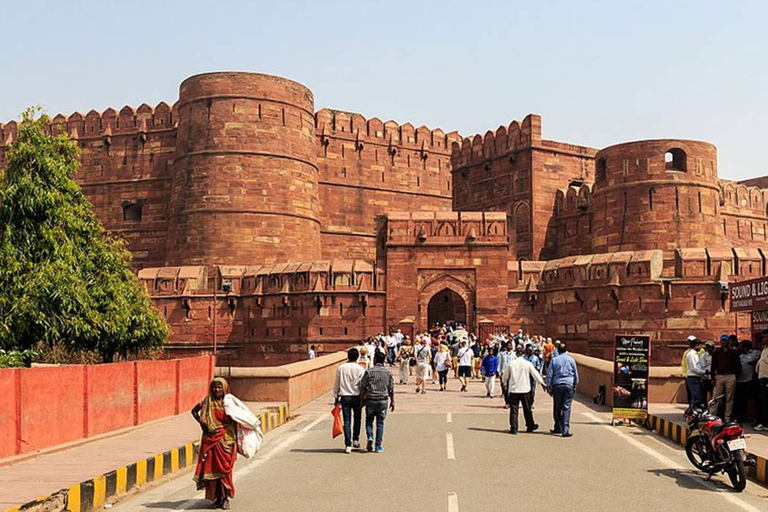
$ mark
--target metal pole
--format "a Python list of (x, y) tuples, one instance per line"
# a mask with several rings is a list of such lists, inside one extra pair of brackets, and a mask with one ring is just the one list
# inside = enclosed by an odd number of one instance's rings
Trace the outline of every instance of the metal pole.
[(214, 279), (213, 302), (213, 352), (214, 356), (217, 355), (217, 299), (218, 277), (218, 269), (214, 269)]

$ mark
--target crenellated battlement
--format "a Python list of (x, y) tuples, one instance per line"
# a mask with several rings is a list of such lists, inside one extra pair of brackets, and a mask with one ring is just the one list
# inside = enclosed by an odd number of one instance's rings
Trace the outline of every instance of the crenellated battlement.
[(367, 119), (360, 114), (338, 110), (324, 108), (315, 113), (315, 126), (317, 135), (322, 145), (330, 137), (355, 141), (357, 151), (363, 150), (366, 143), (384, 145), (394, 150), (401, 147), (417, 151), (426, 151), (444, 153), (449, 153), (453, 142), (460, 140), (460, 135), (455, 131), (447, 133), (439, 128), (433, 129), (423, 126), (416, 128), (410, 123), (400, 124), (392, 120), (383, 122), (377, 117)]
[(452, 161), (454, 171), (476, 163), (496, 159), (523, 148), (541, 144), (541, 117), (536, 114), (529, 114), (522, 122), (512, 121), (508, 127), (501, 126), (494, 132), (489, 130), (483, 135), (478, 134), (471, 138), (465, 138), (460, 142), (455, 142), (452, 146)]
[[(72, 140), (77, 140), (127, 134), (144, 134), (176, 128), (177, 120), (176, 105), (170, 106), (164, 102), (160, 102), (157, 106), (153, 107), (145, 103), (136, 108), (129, 106), (124, 106), (118, 111), (110, 107), (101, 112), (90, 110), (85, 116), (79, 112), (75, 112), (67, 116), (60, 113), (51, 118), (50, 125), (53, 134), (67, 133)], [(17, 137), (18, 121), (11, 121), (6, 124), (0, 124), (0, 146), (7, 146)]]
[(388, 246), (401, 245), (461, 245), (508, 244), (507, 231), (507, 215), (503, 212), (389, 212), (387, 216), (387, 225), (388, 233), (387, 242)]
[(736, 215), (749, 215), (766, 218), (767, 213), (766, 209), (768, 205), (768, 189), (762, 188), (755, 186), (748, 186), (744, 184), (728, 180), (720, 179), (719, 183), (721, 191), (720, 204), (724, 213), (728, 213)]

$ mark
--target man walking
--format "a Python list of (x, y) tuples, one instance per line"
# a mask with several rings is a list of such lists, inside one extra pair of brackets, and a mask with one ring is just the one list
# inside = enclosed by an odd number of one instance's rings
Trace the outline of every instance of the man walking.
[(468, 384), (468, 379), (472, 376), (473, 355), (474, 357), (473, 351), (469, 348), (466, 340), (461, 341), (461, 347), (457, 354), (459, 367), (458, 376), (459, 380), (462, 385), (460, 392), (466, 392)]
[(554, 427), (550, 432), (565, 437), (569, 437), (573, 435), (570, 431), (570, 419), (573, 397), (579, 381), (578, 371), (575, 361), (567, 352), (567, 345), (564, 341), (559, 343), (557, 355), (551, 359), (547, 372), (546, 386), (553, 397), (554, 401), (553, 407)]
[(371, 452), (374, 448), (374, 438), (373, 423), (375, 418), (376, 424), (375, 449), (376, 453), (383, 452), (382, 445), (384, 430), (384, 423), (387, 413), (388, 398), (390, 411), (395, 411), (394, 390), (394, 380), (391, 372), (384, 367), (385, 354), (377, 352), (374, 357), (374, 366), (366, 371), (362, 379), (361, 385), (360, 404), (366, 406), (366, 419), (367, 451)]
[[(730, 337), (726, 334), (722, 334), (720, 341), (721, 346), (714, 351), (712, 355), (712, 382), (714, 387), (713, 396), (725, 395), (725, 408), (724, 419), (726, 423), (733, 421), (734, 398), (736, 386), (736, 380), (741, 370), (740, 353), (730, 346)], [(719, 404), (715, 403), (710, 408), (710, 414), (717, 414)]]
[(526, 432), (534, 432), (539, 426), (535, 423), (531, 407), (531, 390), (532, 382), (538, 381), (541, 385), (545, 386), (544, 380), (532, 363), (522, 357), (525, 349), (520, 345), (516, 348), (517, 358), (511, 361), (504, 371), (502, 379), (506, 384), (508, 391), (507, 395), (510, 408), (510, 428), (509, 432), (515, 436), (518, 432), (518, 422), (519, 410), (521, 403), (526, 424)]
[(361, 402), (360, 398), (361, 388), (361, 383), (365, 370), (357, 361), (359, 357), (359, 350), (351, 347), (348, 351), (348, 361), (340, 366), (337, 370), (333, 391), (336, 405), (341, 405), (344, 424), (345, 453), (350, 453), (353, 447), (357, 449), (360, 447), (359, 440), (361, 425)]
[[(537, 373), (541, 374), (543, 366), (541, 358), (534, 353), (534, 349), (532, 344), (527, 344), (525, 348), (525, 354), (524, 359), (531, 363), (537, 372)], [(535, 395), (536, 389), (535, 382), (534, 378), (531, 378), (531, 384), (530, 399), (531, 407), (533, 410), (535, 399)]]
[(487, 391), (487, 397), (494, 398), (495, 392), (495, 384), (498, 373), (498, 368), (499, 366), (495, 348), (489, 348), (487, 353), (482, 362), (482, 370), (485, 380), (485, 384)]

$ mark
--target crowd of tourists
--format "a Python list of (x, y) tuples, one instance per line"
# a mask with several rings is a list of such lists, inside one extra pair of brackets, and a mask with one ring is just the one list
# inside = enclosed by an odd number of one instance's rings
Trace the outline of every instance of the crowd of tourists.
[(681, 363), (682, 373), (685, 379), (689, 405), (685, 415), (689, 414), (696, 404), (706, 404), (716, 397), (724, 397), (710, 405), (710, 413), (719, 415), (726, 422), (734, 421), (745, 424), (748, 420), (748, 404), (751, 400), (758, 404), (757, 416), (753, 428), (757, 431), (768, 431), (768, 342), (768, 332), (764, 334), (762, 351), (755, 349), (751, 340), (739, 340), (736, 335), (722, 334), (717, 346), (712, 340), (704, 342), (695, 336), (688, 336), (689, 347), (683, 354)]
[(481, 340), (459, 323), (435, 324), (428, 332), (416, 334), (413, 340), (399, 330), (373, 337), (348, 351), (348, 361), (338, 368), (334, 389), (334, 399), (341, 407), (344, 426), (344, 449), (347, 453), (360, 448), (362, 412), (365, 408), (366, 446), (367, 451), (381, 452), (387, 410), (394, 410), (394, 372), (400, 385), (406, 386), (413, 382), (416, 394), (426, 394), (428, 381), (438, 385), (438, 392), (448, 390), (449, 376), (458, 381), (459, 392), (467, 393), (470, 379), (483, 380), (487, 398), (503, 397), (505, 407), (509, 409), (510, 434), (517, 434), (519, 430), (518, 412), (522, 409), (527, 433), (540, 428), (532, 418), (537, 384), (553, 396), (553, 411), (554, 427), (550, 433), (571, 438), (570, 423), (571, 406), (578, 381), (578, 371), (574, 359), (568, 355), (566, 343), (539, 336), (530, 336), (520, 330), (514, 335), (500, 333)]

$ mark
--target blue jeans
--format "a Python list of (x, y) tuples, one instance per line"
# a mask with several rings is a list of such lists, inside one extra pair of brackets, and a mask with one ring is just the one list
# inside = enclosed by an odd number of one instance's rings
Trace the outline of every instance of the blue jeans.
[(369, 440), (374, 439), (373, 426), (374, 418), (376, 421), (376, 431), (375, 444), (376, 448), (380, 448), (382, 444), (384, 431), (384, 422), (387, 414), (388, 400), (365, 400), (366, 414), (366, 432)]
[(702, 381), (700, 377), (687, 376), (686, 381), (687, 389), (689, 390), (690, 394), (689, 406), (686, 410), (686, 414), (690, 414), (695, 404), (704, 404), (703, 397)]
[(559, 433), (566, 434), (570, 433), (570, 421), (571, 409), (574, 393), (574, 387), (567, 386), (554, 386), (552, 391), (554, 403), (553, 409), (554, 423), (554, 430)]
[(388, 364), (393, 365), (395, 361), (396, 357), (396, 348), (394, 347), (388, 347), (387, 352), (387, 360)]
[[(339, 396), (342, 409), (342, 415), (344, 423), (344, 435), (345, 447), (352, 446), (352, 441), (359, 441), (361, 426), (361, 408), (359, 395), (355, 396)], [(354, 430), (353, 427), (353, 417), (354, 419)]]

